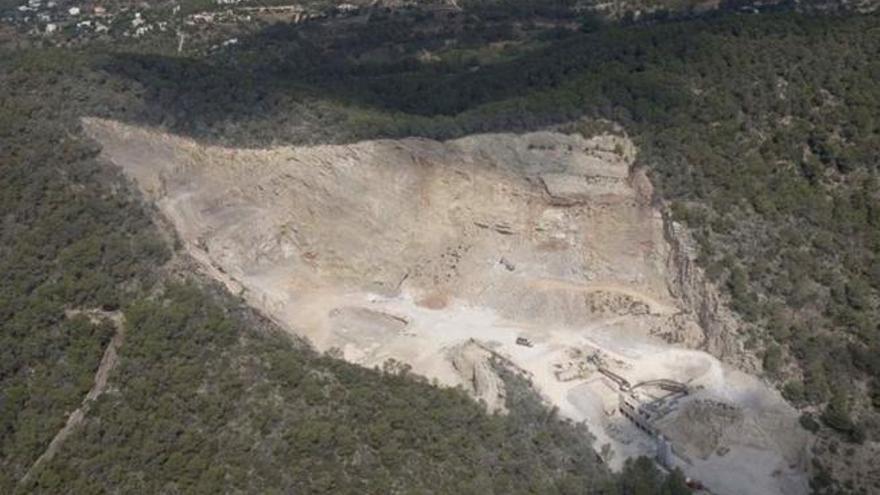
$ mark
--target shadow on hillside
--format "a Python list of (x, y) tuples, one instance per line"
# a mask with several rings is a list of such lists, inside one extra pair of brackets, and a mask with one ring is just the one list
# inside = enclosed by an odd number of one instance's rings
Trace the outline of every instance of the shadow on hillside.
[[(200, 138), (230, 140), (238, 145), (261, 145), (271, 142), (316, 142), (341, 141), (386, 135), (419, 135), (444, 138), (480, 130), (530, 128), (573, 116), (571, 110), (551, 117), (515, 104), (508, 112), (494, 108), (491, 115), (466, 115), (479, 108), (559, 85), (567, 75), (581, 68), (586, 60), (570, 56), (584, 36), (571, 32), (541, 45), (541, 49), (508, 61), (479, 65), (470, 61), (425, 60), (423, 54), (442, 45), (444, 39), (390, 22), (352, 27), (338, 31), (322, 26), (275, 25), (241, 41), (231, 49), (221, 49), (202, 59), (136, 54), (117, 54), (99, 64), (99, 71), (133, 82), (143, 89), (143, 123), (160, 126), (174, 132)], [(461, 35), (474, 44), (472, 28), (456, 28), (440, 32), (444, 37)], [(492, 43), (503, 29), (496, 27), (478, 43)]]
[[(688, 67), (713, 66), (724, 47), (716, 45), (720, 37), (755, 39), (777, 38), (782, 28), (795, 34), (809, 18), (778, 15), (746, 16), (722, 12), (691, 19), (627, 25), (608, 25), (587, 33), (560, 27), (528, 31), (520, 20), (484, 21), (470, 15), (459, 19), (424, 17), (412, 13), (401, 16), (390, 15), (357, 23), (318, 22), (273, 25), (200, 59), (138, 54), (116, 54), (99, 66), (100, 71), (143, 89), (137, 105), (143, 109), (139, 122), (159, 126), (180, 134), (242, 146), (263, 146), (274, 143), (335, 143), (382, 137), (419, 136), (443, 139), (479, 132), (530, 130), (573, 120), (585, 115), (608, 118), (628, 127), (650, 121), (658, 129), (675, 125), (668, 119), (694, 99), (686, 92)], [(505, 39), (519, 39), (532, 48), (485, 63), (476, 63), (473, 52), (495, 48)], [(434, 54), (451, 52), (471, 54), (464, 57), (439, 57)]]

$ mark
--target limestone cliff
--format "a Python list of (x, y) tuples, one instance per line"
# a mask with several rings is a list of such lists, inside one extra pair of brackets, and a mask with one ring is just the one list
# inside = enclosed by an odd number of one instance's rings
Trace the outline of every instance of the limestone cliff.
[(721, 292), (706, 276), (703, 269), (697, 265), (694, 242), (690, 234), (684, 226), (673, 221), (668, 214), (664, 214), (664, 236), (670, 248), (667, 266), (669, 289), (685, 311), (694, 314), (703, 334), (703, 340), (699, 346), (720, 359), (749, 373), (758, 373), (761, 369), (760, 362), (756, 356), (744, 349), (743, 338), (740, 334), (741, 323), (727, 305)]

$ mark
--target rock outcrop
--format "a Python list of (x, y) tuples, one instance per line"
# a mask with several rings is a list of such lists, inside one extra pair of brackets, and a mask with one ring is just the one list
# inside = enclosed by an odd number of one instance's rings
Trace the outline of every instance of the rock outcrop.
[(739, 333), (741, 323), (727, 305), (719, 289), (708, 280), (702, 268), (697, 265), (695, 245), (689, 233), (685, 227), (675, 222), (667, 215), (664, 219), (664, 231), (666, 241), (670, 247), (667, 268), (670, 291), (680, 303), (680, 307), (687, 312), (694, 315), (703, 334), (703, 340), (699, 346), (722, 360), (744, 371), (755, 374), (761, 371), (760, 362), (756, 356), (744, 349), (742, 337)]

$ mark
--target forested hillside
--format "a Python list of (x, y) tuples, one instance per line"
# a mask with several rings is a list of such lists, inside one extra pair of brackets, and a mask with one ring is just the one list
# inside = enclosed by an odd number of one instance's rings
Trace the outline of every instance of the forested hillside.
[[(666, 476), (645, 458), (628, 464), (622, 475), (611, 474), (598, 459), (586, 428), (562, 420), (538, 401), (518, 377), (510, 376), (509, 415), (490, 415), (461, 390), (439, 388), (407, 373), (405, 367), (391, 363), (382, 370), (364, 369), (318, 353), (284, 335), (232, 296), (187, 273), (185, 259), (174, 259), (175, 244), (162, 235), (141, 202), (113, 169), (96, 159), (98, 148), (79, 133), (78, 117), (105, 112), (133, 119), (144, 105), (138, 90), (102, 68), (107, 56), (99, 50), (30, 49), (0, 54), (0, 84), (9, 90), (0, 95), (0, 219), (0, 260), (4, 274), (0, 284), (0, 492), (5, 493), (322, 493), (655, 493), (688, 493), (681, 475)], [(106, 391), (90, 404), (84, 419), (48, 461), (34, 464), (89, 391), (101, 357), (116, 329), (109, 319), (86, 317), (89, 310), (122, 315), (126, 333)]]
[[(586, 17), (548, 25), (476, 13), (454, 17), (388, 10), (341, 30), (331, 24), (274, 25), (219, 49), (175, 53), (173, 35), (72, 49), (36, 48), (0, 53), (0, 159), (2, 163), (2, 257), (0, 397), (0, 491), (9, 492), (85, 393), (112, 327), (64, 317), (65, 308), (122, 308), (131, 328), (113, 393), (102, 398), (89, 421), (34, 483), (48, 493), (67, 482), (83, 490), (210, 491), (221, 481), (242, 490), (334, 489), (369, 491), (423, 489), (580, 492), (586, 485), (635, 493), (634, 476), (613, 477), (597, 465), (582, 431), (534, 411), (488, 417), (459, 392), (438, 390), (410, 378), (355, 368), (249, 328), (255, 322), (227, 299), (164, 280), (168, 274), (155, 268), (172, 256), (141, 207), (106, 167), (95, 162), (96, 149), (78, 134), (77, 117), (95, 115), (160, 126), (198, 139), (253, 146), (275, 143), (338, 142), (377, 137), (417, 135), (446, 138), (482, 131), (536, 129), (585, 117), (607, 118), (624, 126), (640, 147), (640, 162), (651, 170), (658, 196), (697, 236), (702, 264), (744, 321), (744, 341), (762, 358), (765, 373), (804, 414), (805, 426), (854, 444), (880, 438), (880, 161), (880, 19), (875, 15), (718, 14), (685, 20), (608, 25)], [(819, 460), (816, 489), (845, 489), (834, 481)]]
[[(374, 37), (361, 37), (357, 29), (341, 34), (325, 30), (271, 29), (214, 58), (212, 63), (195, 65), (161, 57), (115, 58), (109, 68), (145, 86), (148, 106), (143, 116), (186, 133), (213, 138), (256, 144), (260, 140), (310, 140), (309, 127), (340, 130), (328, 139), (342, 140), (378, 136), (422, 135), (442, 138), (488, 130), (537, 128), (584, 116), (604, 117), (624, 125), (640, 144), (640, 161), (651, 169), (661, 199), (692, 228), (700, 245), (702, 265), (727, 293), (744, 322), (746, 344), (762, 357), (765, 371), (791, 401), (805, 409), (804, 425), (815, 429), (819, 421), (853, 443), (877, 436), (880, 334), (878, 327), (878, 217), (877, 154), (880, 67), (874, 55), (880, 47), (876, 16), (814, 17), (782, 13), (766, 15), (720, 15), (685, 21), (591, 29), (586, 33), (555, 31), (552, 41), (524, 26), (505, 32), (496, 24), (467, 21), (446, 26), (446, 35), (464, 39), (471, 28), (483, 34), (456, 46), (454, 56), (435, 39), (418, 35), (413, 17), (381, 16), (362, 28)], [(204, 106), (220, 112), (217, 100), (248, 107), (240, 121), (213, 119)], [(168, 107), (191, 108), (206, 121), (166, 120), (158, 115)], [(488, 55), (467, 47), (507, 38), (517, 43)], [(196, 90), (178, 88), (176, 73), (198, 72)], [(366, 55), (389, 45), (405, 47), (400, 55), (377, 60)], [(293, 121), (282, 109), (302, 107), (303, 120)], [(436, 49), (434, 62), (419, 61), (419, 52)], [(219, 79), (223, 90), (206, 97)]]

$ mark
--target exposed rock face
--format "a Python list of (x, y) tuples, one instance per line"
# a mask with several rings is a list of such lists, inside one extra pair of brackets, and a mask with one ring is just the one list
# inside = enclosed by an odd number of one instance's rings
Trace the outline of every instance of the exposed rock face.
[(568, 174), (549, 173), (540, 176), (553, 204), (567, 206), (592, 202), (596, 203), (602, 201), (608, 196), (612, 199), (628, 192), (628, 188), (623, 179), (604, 177), (600, 176), (596, 177)]
[(505, 403), (506, 395), (504, 384), (500, 377), (493, 370), (491, 362), (493, 358), (492, 353), (472, 339), (464, 343), (454, 346), (448, 350), (448, 358), (469, 392), (477, 398), (485, 402), (489, 411), (506, 411)]
[(665, 237), (670, 247), (670, 255), (668, 261), (669, 285), (670, 292), (677, 298), (682, 308), (695, 316), (703, 334), (703, 342), (699, 345), (720, 359), (750, 373), (758, 373), (761, 367), (757, 357), (743, 348), (742, 340), (738, 336), (739, 323), (736, 317), (726, 305), (717, 287), (709, 282), (702, 269), (696, 263), (696, 257), (693, 240), (684, 227), (667, 218), (664, 224)]
[[(549, 133), (477, 136), (444, 143), (419, 139), (256, 151), (203, 148), (194, 143), (108, 123), (93, 122), (88, 126), (104, 145), (105, 156), (120, 164), (172, 221), (190, 252), (214, 274), (272, 313), (317, 287), (334, 287), (392, 296), (405, 291), (419, 301), (439, 307), (452, 298), (488, 307), (507, 318), (556, 325), (578, 324), (612, 314), (670, 315), (678, 312), (666, 284), (667, 246), (663, 238), (662, 219), (657, 211), (641, 205), (627, 175), (634, 153), (630, 142), (614, 136), (584, 137)], [(597, 181), (608, 187), (585, 186)]]
[(619, 394), (614, 382), (592, 367), (587, 357), (600, 355), (632, 384), (664, 378), (686, 383), (694, 392), (686, 400), (736, 401), (742, 411), (742, 422), (767, 435), (743, 437), (720, 433), (709, 450), (673, 421), (668, 426), (680, 449), (706, 457), (685, 466), (686, 472), (729, 494), (746, 482), (762, 493), (801, 493), (805, 485), (802, 450), (807, 440), (799, 428), (796, 413), (760, 381), (731, 370), (701, 348), (748, 369), (754, 369), (736, 342), (736, 322), (695, 264), (686, 237), (652, 205), (652, 187), (642, 170), (631, 170), (636, 152), (630, 140), (613, 135), (585, 136), (548, 133), (478, 135), (445, 142), (422, 139), (382, 140), (343, 145), (241, 150), (201, 145), (192, 141), (106, 121), (87, 120), (84, 127), (103, 145), (103, 157), (119, 165), (174, 227), (188, 253), (210, 274), (290, 331), (309, 339), (318, 350), (340, 349), (346, 360), (372, 367), (392, 360), (444, 385), (462, 386), (495, 410), (503, 410), (505, 390), (490, 364), (490, 358), (516, 370), (567, 418), (587, 422), (600, 441), (610, 445), (618, 466), (626, 456), (654, 454), (655, 441), (616, 414)]

